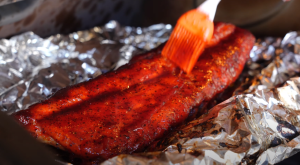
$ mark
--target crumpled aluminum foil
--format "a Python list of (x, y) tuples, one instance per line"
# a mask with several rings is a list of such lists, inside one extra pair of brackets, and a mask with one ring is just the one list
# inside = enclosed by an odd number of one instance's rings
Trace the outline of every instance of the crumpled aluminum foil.
[(202, 116), (177, 130), (178, 131), (160, 142), (165, 143), (169, 141), (175, 144), (167, 147), (164, 152), (160, 152), (132, 155), (122, 155), (111, 159), (103, 163), (104, 165), (115, 164), (198, 164), (204, 165), (221, 164), (274, 164), (290, 156), (299, 151), (300, 143), (299, 145), (300, 113), (300, 78), (291, 78), (284, 87), (272, 89), (256, 90), (255, 94), (247, 94), (235, 96), (212, 108), (208, 114)]
[[(235, 91), (236, 95), (209, 110), (210, 112), (182, 127), (177, 131), (161, 140), (167, 144), (164, 151), (144, 153), (129, 155), (120, 155), (102, 163), (105, 164), (208, 164), (274, 164), (298, 152), (300, 147), (300, 138), (299, 134), (300, 118), (299, 113), (300, 85), (299, 70), (300, 38), (298, 32), (290, 32), (283, 39), (270, 37), (262, 39), (258, 39), (251, 53), (251, 58), (248, 62), (244, 71), (240, 77), (242, 82)], [(168, 39), (172, 29), (170, 25), (159, 24), (144, 28), (121, 27), (116, 21), (112, 21), (102, 27), (98, 27), (85, 31), (81, 31), (67, 35), (55, 35), (44, 40), (31, 32), (26, 33), (7, 39), (0, 40), (0, 104), (1, 110), (9, 114), (26, 108), (37, 101), (45, 99), (60, 88), (87, 80), (114, 69), (128, 62), (134, 55), (154, 48)]]
[(270, 37), (262, 39), (258, 39), (250, 54), (251, 58), (247, 63), (245, 70), (240, 77), (243, 81), (236, 89), (233, 97), (225, 101), (210, 109), (208, 113), (180, 128), (157, 143), (166, 144), (164, 152), (154, 152), (130, 155), (120, 155), (104, 162), (105, 165), (118, 164), (199, 164), (203, 165), (222, 164), (275, 164), (299, 152), (300, 142), (299, 130), (300, 128), (300, 118), (299, 114), (300, 106), (300, 83), (299, 70), (300, 38), (298, 32), (289, 32), (283, 39)]
[[(167, 41), (172, 30), (172, 25), (158, 24), (145, 28), (122, 27), (115, 21), (111, 21), (102, 27), (96, 27), (89, 30), (76, 32), (66, 36), (58, 34), (49, 38), (51, 42), (58, 45), (62, 48), (66, 48), (71, 51), (78, 51), (84, 53), (89, 50), (90, 50), (93, 55), (92, 56), (88, 56), (84, 59), (80, 59), (86, 61), (90, 64), (93, 65), (97, 64), (98, 67), (101, 66), (103, 71), (107, 72), (113, 68), (116, 69), (121, 66), (129, 62), (129, 61), (134, 55), (139, 54), (145, 51), (148, 51)], [(109, 62), (106, 60), (109, 59)]]
[[(300, 70), (299, 63), (300, 65), (300, 39), (297, 32), (289, 32), (283, 39), (277, 38), (268, 37), (263, 40), (258, 39), (250, 54), (251, 59), (247, 65), (247, 71), (242, 74), (244, 82), (235, 92), (236, 95), (244, 93), (253, 93), (257, 89), (262, 89), (278, 87), (284, 83), (290, 78), (295, 76), (299, 76)], [(298, 38), (298, 43), (296, 42)]]
[(96, 27), (90, 30), (73, 33), (69, 35), (58, 35), (52, 36), (44, 40), (31, 32), (26, 33), (7, 39), (0, 40), (0, 108), (9, 114), (26, 108), (34, 103), (45, 99), (53, 93), (61, 88), (93, 78), (127, 63), (134, 55), (154, 48), (167, 40), (172, 28), (170, 25), (159, 24), (144, 28), (121, 27), (116, 21), (111, 21), (102, 27)]

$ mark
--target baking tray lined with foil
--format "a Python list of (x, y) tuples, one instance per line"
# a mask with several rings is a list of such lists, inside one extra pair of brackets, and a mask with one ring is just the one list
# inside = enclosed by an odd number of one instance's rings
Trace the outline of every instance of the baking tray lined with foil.
[[(247, 63), (243, 72), (236, 83), (231, 88), (234, 96), (225, 101), (229, 96), (220, 95), (222, 99), (215, 101), (213, 105), (224, 100), (197, 119), (181, 127), (176, 131), (160, 140), (164, 151), (118, 156), (104, 162), (103, 164), (126, 164), (137, 163), (142, 164), (153, 163), (168, 164), (172, 163), (187, 164), (195, 163), (200, 164), (263, 164), (268, 163), (273, 164), (282, 160), (297, 152), (299, 147), (299, 103), (300, 94), (299, 64), (300, 60), (299, 51), (300, 44), (297, 32), (290, 32), (283, 39), (270, 37), (258, 39), (250, 54), (251, 59)], [(135, 55), (153, 49), (167, 40), (172, 30), (170, 25), (159, 24), (144, 28), (137, 28), (120, 26), (117, 22), (111, 21), (104, 26), (65, 35), (56, 35), (43, 39), (31, 32), (26, 33), (7, 39), (0, 40), (0, 51), (1, 55), (0, 64), (0, 102), (1, 110), (9, 114), (26, 108), (34, 103), (44, 99), (63, 87), (85, 81), (117, 68), (125, 64)]]

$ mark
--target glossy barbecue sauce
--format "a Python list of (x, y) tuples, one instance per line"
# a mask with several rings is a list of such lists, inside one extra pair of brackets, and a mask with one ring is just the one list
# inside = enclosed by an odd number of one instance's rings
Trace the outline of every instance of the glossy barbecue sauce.
[[(191, 116), (192, 108), (198, 106), (204, 101), (208, 101), (235, 81), (242, 70), (254, 43), (254, 38), (248, 31), (237, 28), (229, 24), (217, 23), (212, 41), (202, 55), (189, 75), (181, 74), (177, 67), (160, 55), (161, 48), (157, 49), (136, 57), (128, 64), (113, 72), (108, 73), (86, 82), (60, 90), (49, 99), (34, 105), (28, 109), (17, 113), (13, 116), (22, 123), (27, 130), (40, 140), (70, 152), (84, 159), (93, 159), (100, 158), (104, 160), (120, 154), (140, 152), (154, 141), (164, 136), (173, 128), (185, 122), (187, 118)], [(193, 111), (192, 116), (198, 113)]]

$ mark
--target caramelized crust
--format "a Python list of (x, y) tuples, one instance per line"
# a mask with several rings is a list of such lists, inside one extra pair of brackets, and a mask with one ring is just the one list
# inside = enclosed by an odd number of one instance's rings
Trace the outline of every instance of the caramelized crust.
[(162, 137), (173, 128), (181, 124), (190, 116), (196, 115), (190, 110), (203, 102), (212, 98), (235, 81), (242, 70), (252, 47), (255, 39), (248, 31), (237, 28), (230, 24), (218, 23), (215, 27), (215, 33), (210, 45), (203, 53), (190, 74), (184, 74), (173, 64), (160, 54), (161, 47), (157, 49), (136, 57), (128, 64), (115, 71), (100, 76), (92, 80), (62, 89), (47, 100), (32, 106), (28, 109), (19, 112), (13, 115), (34, 136), (40, 140), (71, 152), (83, 158), (100, 158), (107, 159), (122, 153), (130, 153), (141, 151), (155, 140)]

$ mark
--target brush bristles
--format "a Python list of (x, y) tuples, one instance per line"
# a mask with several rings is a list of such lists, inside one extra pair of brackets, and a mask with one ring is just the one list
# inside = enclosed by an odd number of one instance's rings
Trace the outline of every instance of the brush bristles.
[(173, 33), (171, 35), (169, 40), (164, 47), (163, 52), (162, 50), (162, 55), (166, 57), (177, 65), (183, 70), (189, 74), (192, 70), (199, 57), (203, 50), (205, 46), (205, 44), (203, 41), (203, 37), (195, 34), (190, 31), (183, 26), (179, 24), (177, 24), (174, 29)]

